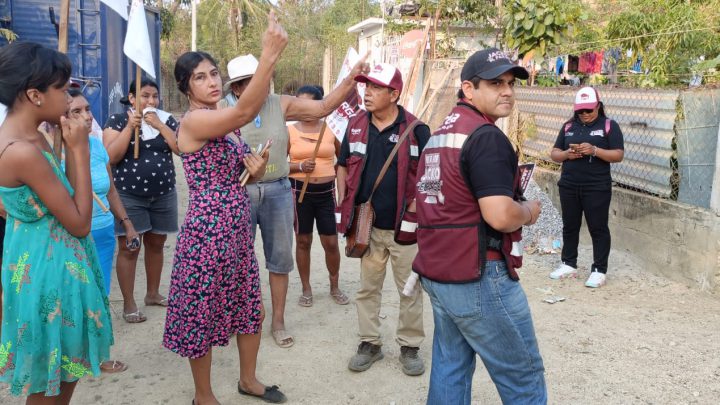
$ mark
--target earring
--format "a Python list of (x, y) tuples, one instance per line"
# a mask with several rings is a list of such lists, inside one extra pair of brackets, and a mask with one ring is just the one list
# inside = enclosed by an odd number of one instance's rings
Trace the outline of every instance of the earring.
[(41, 106), (41, 102), (39, 101), (37, 101), (36, 104), (37, 106)]

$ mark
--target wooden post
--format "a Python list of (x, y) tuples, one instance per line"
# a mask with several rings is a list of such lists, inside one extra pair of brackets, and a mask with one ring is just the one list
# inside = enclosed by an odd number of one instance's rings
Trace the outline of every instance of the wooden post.
[[(60, 21), (58, 35), (58, 52), (67, 53), (68, 47), (68, 24), (69, 18), (70, 0), (61, 0), (60, 11)], [(55, 130), (53, 136), (53, 153), (58, 161), (60, 161), (62, 157), (62, 131), (58, 130)]]
[[(449, 77), (455, 69), (450, 67), (446, 72), (439, 85), (433, 92), (430, 98), (426, 101), (421, 109), (417, 111), (417, 117), (420, 118), (425, 112), (436, 97), (440, 90), (441, 90), (445, 87)], [(424, 121), (428, 121), (430, 117), (428, 116)]]
[[(140, 111), (140, 106), (141, 80), (141, 67), (136, 63), (136, 75), (135, 98), (135, 106), (136, 114), (142, 114), (142, 111)], [(137, 159), (139, 158), (139, 127), (136, 127), (134, 134), (134, 158)]]
[[(325, 131), (327, 126), (327, 121), (325, 120), (322, 125), (314, 151), (312, 156), (312, 160), (315, 160)], [(307, 173), (301, 190), (301, 193), (298, 199), (298, 203), (302, 203), (308, 186), (310, 175), (312, 173)]]
[(410, 93), (413, 92), (416, 84), (419, 68), (422, 63), (422, 59), (428, 40), (431, 23), (431, 18), (426, 19), (426, 26), (423, 35), (423, 39), (418, 49), (410, 70), (410, 75), (405, 84), (403, 93), (401, 96), (401, 104), (404, 108), (406, 106), (410, 96)]

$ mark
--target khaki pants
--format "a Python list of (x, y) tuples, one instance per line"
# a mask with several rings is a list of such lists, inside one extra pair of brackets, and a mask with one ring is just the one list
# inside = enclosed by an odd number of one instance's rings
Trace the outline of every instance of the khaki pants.
[(399, 345), (404, 346), (419, 347), (424, 338), (422, 292), (418, 291), (413, 297), (403, 296), (402, 291), (405, 284), (411, 273), (411, 266), (417, 252), (417, 245), (399, 245), (394, 240), (394, 231), (373, 228), (368, 253), (361, 260), (361, 285), (356, 297), (360, 337), (361, 341), (378, 345), (382, 345), (380, 338), (380, 322), (379, 315), (381, 307), (382, 289), (386, 274), (386, 264), (390, 258), (397, 291), (400, 297), (399, 315), (396, 333), (396, 340)]

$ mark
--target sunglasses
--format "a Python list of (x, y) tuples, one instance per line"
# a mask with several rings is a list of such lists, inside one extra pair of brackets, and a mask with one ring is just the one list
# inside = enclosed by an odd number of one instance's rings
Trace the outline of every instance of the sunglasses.
[(589, 114), (593, 112), (595, 110), (593, 109), (582, 109), (575, 111), (579, 114)]

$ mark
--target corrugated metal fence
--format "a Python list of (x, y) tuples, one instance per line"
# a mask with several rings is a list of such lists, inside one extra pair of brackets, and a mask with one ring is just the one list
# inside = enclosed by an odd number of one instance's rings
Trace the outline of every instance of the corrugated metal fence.
[[(619, 124), (624, 135), (626, 153), (623, 162), (612, 165), (613, 180), (619, 184), (667, 198), (676, 198), (678, 187), (674, 129), (677, 116), (677, 102), (679, 94), (678, 90), (655, 90), (600, 88), (598, 90), (604, 103), (606, 114)], [(518, 122), (514, 124), (521, 134), (523, 151), (526, 155), (550, 162), (549, 153), (563, 124), (572, 116), (572, 106), (577, 88), (555, 88), (517, 87), (516, 91), (517, 105), (519, 112)], [(512, 122), (509, 129), (514, 132)]]

